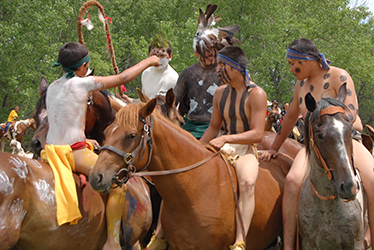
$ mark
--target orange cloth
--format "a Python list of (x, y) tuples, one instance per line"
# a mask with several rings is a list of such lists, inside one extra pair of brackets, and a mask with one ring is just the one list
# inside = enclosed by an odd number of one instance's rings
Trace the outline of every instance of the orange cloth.
[(57, 213), (57, 221), (59, 226), (65, 223), (76, 224), (78, 223), (78, 220), (82, 218), (79, 208), (79, 204), (77, 195), (75, 182), (72, 173), (75, 169), (75, 165), (74, 158), (71, 147), (68, 145), (45, 145), (45, 149), (41, 151), (41, 156), (44, 161), (49, 163), (53, 171), (55, 182), (55, 190)]

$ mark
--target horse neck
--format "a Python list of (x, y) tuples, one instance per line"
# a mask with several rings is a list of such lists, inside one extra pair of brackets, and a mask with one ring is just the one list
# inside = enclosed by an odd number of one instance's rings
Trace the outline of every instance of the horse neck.
[(309, 154), (308, 170), (309, 174), (306, 175), (306, 179), (305, 181), (309, 183), (309, 178), (310, 178), (316, 191), (321, 195), (324, 196), (330, 195), (331, 196), (335, 194), (335, 190), (334, 187), (332, 183), (329, 179), (325, 169), (315, 153), (311, 147), (311, 151)]
[[(149, 171), (157, 171), (179, 169), (192, 165), (204, 159), (213, 154), (190, 134), (167, 120), (163, 118), (161, 119), (155, 119), (153, 127), (153, 152), (152, 159), (148, 168)], [(204, 173), (207, 171), (211, 174), (213, 170), (207, 165), (212, 164), (212, 160), (203, 165), (183, 173), (157, 176), (152, 177), (161, 196), (163, 192), (170, 192), (170, 190), (187, 190), (189, 185), (197, 185), (199, 178), (206, 178), (207, 174)], [(177, 193), (173, 196), (179, 196), (184, 194)]]

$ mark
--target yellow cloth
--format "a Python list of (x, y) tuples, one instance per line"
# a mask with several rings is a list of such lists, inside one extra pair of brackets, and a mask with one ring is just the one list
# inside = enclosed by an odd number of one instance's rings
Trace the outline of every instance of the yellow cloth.
[(18, 115), (15, 110), (12, 110), (9, 115), (7, 121), (8, 122), (12, 122), (19, 117), (18, 116)]
[(77, 224), (78, 220), (82, 218), (79, 208), (79, 204), (77, 195), (75, 182), (72, 173), (75, 169), (75, 165), (74, 158), (71, 147), (68, 145), (45, 145), (45, 149), (41, 151), (41, 156), (44, 161), (49, 163), (53, 171), (55, 182), (55, 190), (57, 213), (57, 221), (59, 225), (70, 222), (70, 224)]

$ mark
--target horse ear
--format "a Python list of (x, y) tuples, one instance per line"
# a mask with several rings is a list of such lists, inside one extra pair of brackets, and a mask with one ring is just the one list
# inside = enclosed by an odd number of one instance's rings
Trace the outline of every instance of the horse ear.
[(94, 68), (87, 76), (94, 76), (95, 70)]
[(173, 107), (175, 99), (175, 94), (174, 96), (173, 88), (171, 88), (167, 91), (166, 96), (166, 105), (171, 108)]
[(138, 94), (139, 98), (141, 101), (142, 102), (146, 103), (147, 102), (150, 100), (139, 88), (136, 88), (136, 90)]
[(314, 98), (310, 92), (305, 96), (305, 103), (308, 110), (308, 111), (313, 112), (316, 108), (316, 102)]
[(157, 104), (157, 98), (153, 98), (153, 99), (146, 103), (146, 105), (139, 110), (139, 115), (143, 118), (145, 118), (149, 116), (154, 110)]
[(43, 76), (42, 75), (39, 85), (39, 92), (40, 96), (46, 91), (48, 87), (48, 83), (45, 77)]
[(347, 95), (347, 84), (345, 81), (344, 85), (343, 83), (339, 89), (339, 92), (337, 98), (337, 100), (341, 101), (343, 104), (345, 100)]

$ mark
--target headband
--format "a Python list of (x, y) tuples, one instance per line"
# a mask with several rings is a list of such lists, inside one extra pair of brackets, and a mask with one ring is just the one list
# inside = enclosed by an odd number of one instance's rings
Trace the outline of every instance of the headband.
[(63, 70), (67, 71), (66, 78), (69, 79), (75, 76), (75, 73), (73, 69), (75, 69), (79, 67), (85, 63), (89, 62), (90, 61), (90, 57), (89, 52), (88, 54), (76, 63), (73, 65), (66, 67), (62, 65), (62, 64), (58, 62), (54, 62), (53, 66), (52, 67), (62, 66)]
[(316, 56), (304, 53), (298, 52), (294, 50), (290, 49), (288, 49), (286, 54), (287, 58), (299, 60), (316, 60), (320, 59), (322, 64), (322, 68), (325, 69), (330, 69), (329, 64), (331, 64), (331, 61), (327, 60), (326, 59), (323, 53), (319, 53), (319, 56), (316, 57)]
[(235, 61), (227, 56), (226, 56), (222, 54), (218, 54), (218, 61), (222, 62), (241, 72), (244, 72), (245, 74), (245, 85), (246, 87), (250, 86), (251, 78), (249, 74), (248, 70), (241, 65), (239, 64)]

